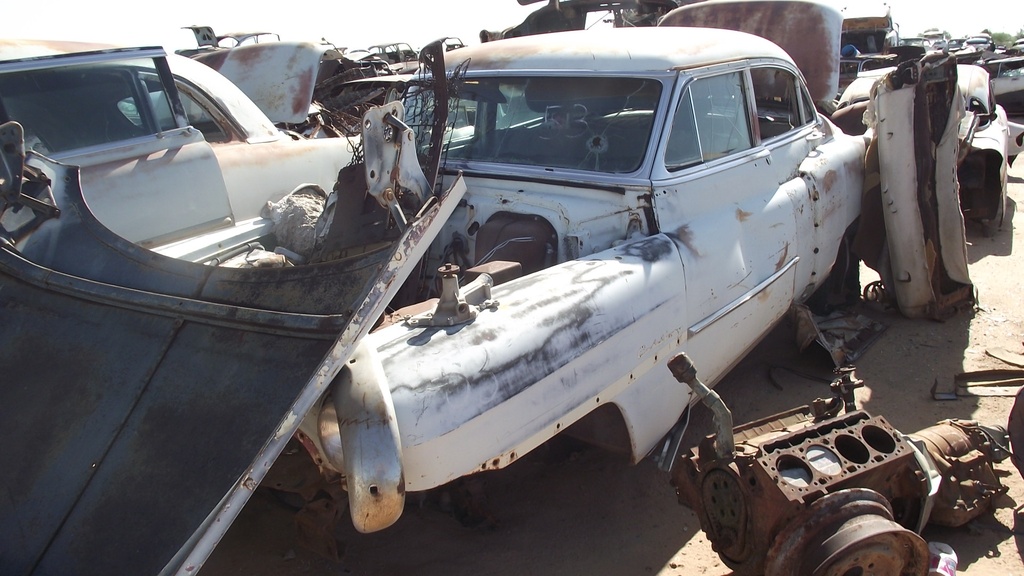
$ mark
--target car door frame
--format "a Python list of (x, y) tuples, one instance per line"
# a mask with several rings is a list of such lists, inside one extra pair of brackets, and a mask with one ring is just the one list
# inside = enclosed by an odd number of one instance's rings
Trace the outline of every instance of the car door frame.
[[(787, 311), (802, 283), (798, 277), (800, 257), (810, 242), (802, 233), (813, 228), (813, 216), (807, 186), (794, 165), (790, 170), (773, 158), (783, 156), (782, 149), (802, 149), (805, 156), (812, 148), (815, 123), (808, 123), (780, 136), (762, 142), (756, 122), (749, 70), (752, 65), (770, 64), (790, 71), (803, 87), (802, 77), (793, 65), (772, 59), (754, 59), (680, 72), (672, 100), (673, 115), (685, 91), (702, 79), (721, 74), (740, 73), (744, 83), (744, 108), (752, 134), (750, 148), (670, 172), (664, 163), (672, 123), (667, 121), (652, 175), (654, 212), (659, 229), (677, 239), (685, 273), (687, 336), (686, 348), (697, 363), (698, 374), (712, 384), (723, 376), (743, 354), (734, 352), (737, 347), (743, 352), (752, 348)], [(769, 188), (753, 188), (759, 184), (767, 184)]]

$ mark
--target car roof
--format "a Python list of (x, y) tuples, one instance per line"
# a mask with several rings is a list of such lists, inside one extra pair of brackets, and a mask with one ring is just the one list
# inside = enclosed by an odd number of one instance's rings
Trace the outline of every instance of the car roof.
[(119, 47), (107, 44), (40, 40), (22, 40), (0, 39), (0, 62), (26, 61), (15, 65), (31, 67), (43, 65), (54, 57), (83, 53), (95, 53), (95, 62), (141, 56), (149, 57), (162, 56), (166, 58), (171, 71), (175, 78), (195, 85), (222, 107), (231, 110), (235, 124), (250, 141), (272, 140), (280, 137), (278, 130), (270, 119), (232, 82), (212, 68), (190, 58), (174, 54), (166, 54), (162, 47), (137, 48)]
[(506, 39), (462, 48), (447, 63), (450, 69), (469, 59), (469, 70), (559, 70), (649, 72), (684, 69), (751, 58), (770, 57), (792, 62), (788, 54), (775, 44), (763, 38), (745, 33), (722, 29), (674, 27), (643, 27), (561, 32)]
[(0, 43), (0, 61), (16, 60), (85, 52), (124, 49), (125, 47), (111, 44), (44, 40), (1, 38)]

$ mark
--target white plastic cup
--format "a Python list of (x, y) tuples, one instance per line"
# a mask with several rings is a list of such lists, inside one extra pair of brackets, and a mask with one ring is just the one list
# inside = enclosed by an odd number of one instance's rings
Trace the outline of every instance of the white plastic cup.
[(929, 576), (955, 576), (957, 571), (957, 566), (958, 560), (955, 552), (949, 545), (939, 542), (928, 542), (930, 557)]

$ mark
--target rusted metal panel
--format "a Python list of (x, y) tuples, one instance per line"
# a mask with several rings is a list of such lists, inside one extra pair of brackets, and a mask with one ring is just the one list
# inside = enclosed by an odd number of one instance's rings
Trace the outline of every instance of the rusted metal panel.
[(802, 71), (812, 96), (817, 101), (831, 101), (838, 91), (839, 73), (840, 38), (843, 18), (841, 12), (831, 5), (812, 0), (709, 0), (674, 9), (659, 22), (659, 26), (678, 26), (723, 28), (750, 33), (770, 40), (784, 49)]
[(231, 49), (198, 54), (195, 59), (208, 65), (227, 77), (252, 99), (274, 123), (298, 124), (304, 122), (307, 118), (321, 61), (326, 50), (334, 48), (328, 45), (305, 42), (287, 42), (283, 41), (239, 46)]
[(488, 43), (467, 47), (454, 52), (449, 59), (449, 69), (467, 59), (471, 70), (542, 70), (549, 69), (635, 72), (680, 69), (755, 58), (773, 57), (789, 60), (788, 55), (776, 45), (761, 38), (708, 28), (680, 30), (670, 27), (590, 30), (513, 38), (500, 42), (500, 51)]

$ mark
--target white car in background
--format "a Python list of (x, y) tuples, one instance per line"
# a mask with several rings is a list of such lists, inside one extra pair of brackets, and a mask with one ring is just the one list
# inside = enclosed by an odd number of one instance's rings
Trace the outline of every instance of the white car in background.
[[(313, 185), (330, 192), (340, 169), (352, 161), (352, 143), (346, 138), (305, 139), (281, 130), (237, 87), (210, 67), (182, 56), (165, 54), (161, 48), (115, 48), (52, 42), (0, 40), (0, 83), (1, 121), (16, 120), (24, 126), (26, 148), (59, 161), (80, 166), (83, 191), (92, 213), (106, 226), (126, 240), (176, 256), (202, 261), (222, 246), (258, 237), (270, 223), (260, 215), (268, 201), (277, 201), (300, 186)], [(184, 244), (169, 245), (205, 234), (217, 236)]]

